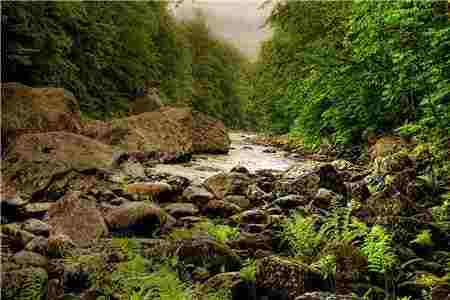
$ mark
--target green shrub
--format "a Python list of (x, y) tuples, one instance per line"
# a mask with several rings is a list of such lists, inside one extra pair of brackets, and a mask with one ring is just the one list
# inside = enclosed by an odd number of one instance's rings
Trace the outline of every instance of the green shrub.
[(252, 260), (249, 260), (245, 263), (243, 268), (240, 271), (240, 278), (245, 281), (249, 282), (253, 282), (256, 281), (256, 260), (250, 259)]
[(371, 229), (369, 233), (364, 240), (363, 245), (361, 249), (363, 254), (367, 257), (368, 261), (368, 266), (369, 270), (375, 272), (384, 273), (391, 269), (394, 265), (396, 261), (396, 258), (392, 248), (392, 236), (386, 232), (384, 228), (378, 225), (374, 225)]
[(286, 241), (296, 256), (300, 257), (306, 261), (310, 261), (319, 254), (322, 241), (322, 236), (315, 231), (314, 226), (316, 222), (312, 217), (305, 217), (300, 214), (296, 214), (286, 223), (283, 226), (281, 234), (282, 238)]
[(416, 237), (411, 243), (414, 243), (423, 246), (432, 246), (434, 245), (431, 235), (430, 230), (422, 230)]

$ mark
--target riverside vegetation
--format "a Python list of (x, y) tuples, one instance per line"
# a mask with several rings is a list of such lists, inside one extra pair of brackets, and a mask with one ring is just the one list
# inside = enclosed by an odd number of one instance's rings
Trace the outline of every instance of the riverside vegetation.
[[(274, 30), (271, 39), (263, 43), (258, 61), (250, 63), (236, 49), (212, 34), (201, 14), (189, 21), (175, 21), (165, 1), (137, 2), (2, 2), (2, 88), (1, 299), (59, 299), (98, 300), (193, 299), (308, 300), (333, 299), (450, 300), (450, 83), (450, 34), (448, 1), (284, 1), (274, 3), (266, 25)], [(155, 166), (167, 163), (193, 167), (198, 153), (228, 153), (230, 141), (224, 122), (228, 127), (263, 130), (256, 139), (248, 139), (245, 151), (251, 151), (254, 143), (263, 144), (268, 154), (285, 149), (295, 163), (286, 170), (248, 169), (243, 165), (219, 172), (202, 181), (157, 171)], [(152, 105), (130, 109), (138, 100)]]

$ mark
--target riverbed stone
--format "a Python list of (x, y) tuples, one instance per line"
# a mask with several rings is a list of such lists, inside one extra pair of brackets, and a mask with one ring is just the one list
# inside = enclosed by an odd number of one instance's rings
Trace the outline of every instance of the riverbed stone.
[(203, 186), (195, 185), (191, 185), (185, 189), (183, 193), (183, 197), (189, 201), (200, 206), (204, 205), (214, 198), (214, 195), (208, 191)]
[(179, 218), (188, 216), (192, 216), (196, 215), (199, 211), (198, 207), (195, 205), (191, 203), (172, 203), (164, 207), (164, 209), (171, 215), (176, 218)]
[(50, 235), (57, 235), (61, 234), (66, 235), (75, 243), (82, 245), (91, 243), (102, 236), (108, 234), (108, 229), (100, 212), (91, 198), (85, 197), (80, 191), (76, 191), (67, 194), (60, 200), (52, 205), (49, 211), (49, 215)]
[(224, 201), (229, 202), (235, 204), (244, 209), (249, 207), (250, 206), (250, 202), (246, 196), (238, 195), (229, 195), (224, 198)]
[(250, 179), (247, 175), (239, 173), (219, 173), (208, 178), (204, 183), (207, 189), (213, 193), (218, 199), (223, 199), (227, 195), (245, 195), (249, 184), (250, 183)]
[(233, 203), (222, 200), (210, 200), (203, 209), (203, 212), (208, 215), (216, 216), (221, 217), (227, 217), (237, 213), (242, 209), (237, 205)]
[(46, 267), (46, 266), (48, 262), (46, 257), (40, 254), (33, 252), (24, 250), (15, 254), (13, 258), (16, 263), (22, 265), (38, 267)]

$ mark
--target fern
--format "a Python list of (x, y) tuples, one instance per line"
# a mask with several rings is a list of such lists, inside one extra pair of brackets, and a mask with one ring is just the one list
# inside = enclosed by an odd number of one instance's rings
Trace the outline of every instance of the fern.
[(256, 261), (252, 259), (253, 260), (248, 260), (244, 265), (244, 266), (240, 271), (240, 278), (243, 280), (248, 282), (252, 282), (256, 281)]
[(375, 272), (384, 273), (389, 270), (394, 266), (396, 259), (394, 252), (391, 245), (392, 241), (392, 236), (385, 231), (384, 228), (376, 224), (371, 230), (365, 239), (362, 249), (362, 253), (367, 257), (369, 265), (369, 270)]

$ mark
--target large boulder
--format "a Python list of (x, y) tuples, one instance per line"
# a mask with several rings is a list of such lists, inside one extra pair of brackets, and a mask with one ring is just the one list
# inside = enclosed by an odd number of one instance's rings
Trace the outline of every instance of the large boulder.
[(176, 108), (167, 106), (153, 111), (145, 112), (125, 118), (117, 119), (107, 122), (95, 120), (84, 123), (83, 134), (87, 136), (101, 141), (105, 143), (127, 151), (139, 151), (163, 153), (173, 153), (184, 154), (196, 152), (201, 152), (224, 153), (228, 152), (230, 141), (225, 127), (222, 122), (200, 113), (194, 113), (188, 108)]
[(7, 83), (2, 85), (1, 91), (2, 107), (2, 141), (7, 145), (11, 143), (17, 137), (25, 133), (30, 133), (56, 131), (81, 132), (81, 126), (79, 106), (77, 101), (73, 94), (62, 88), (33, 88), (17, 83)]
[(29, 195), (40, 193), (45, 190), (57, 179), (63, 178), (72, 171), (80, 172), (97, 169), (108, 169), (112, 164), (113, 151), (111, 147), (83, 136), (66, 132), (47, 132), (49, 133), (26, 134), (19, 137), (6, 158), (2, 167), (4, 189), (2, 189), (2, 194), (6, 193), (9, 198), (16, 193), (23, 193), (26, 200)]
[(84, 128), (83, 134), (92, 138), (99, 140), (104, 143), (127, 151), (137, 151), (175, 153), (193, 153), (192, 136), (192, 127), (193, 121), (190, 109), (184, 108), (175, 108), (165, 107), (157, 111), (147, 112), (125, 118), (111, 120), (110, 122), (94, 121), (87, 122)]
[(91, 200), (82, 196), (81, 192), (73, 192), (68, 194), (62, 199), (53, 204), (49, 211), (49, 215), (50, 235), (54, 236), (59, 235), (66, 235), (74, 242), (82, 245), (91, 243), (102, 236), (108, 234), (108, 229), (100, 212), (96, 207), (94, 202)]
[(192, 135), (194, 152), (206, 153), (227, 153), (229, 149), (230, 145), (230, 140), (228, 136), (227, 131), (223, 123), (218, 120), (199, 112), (193, 112), (193, 130)]
[(250, 179), (247, 175), (240, 173), (228, 173), (230, 174), (223, 173), (219, 173), (208, 178), (204, 183), (207, 189), (213, 193), (216, 198), (221, 199), (228, 195), (245, 195), (247, 191), (248, 187), (250, 183)]

